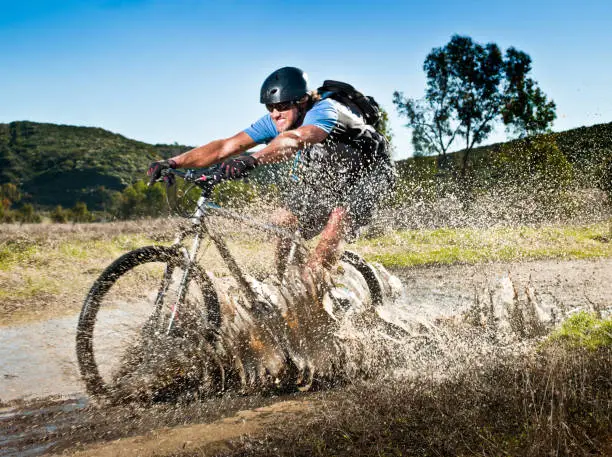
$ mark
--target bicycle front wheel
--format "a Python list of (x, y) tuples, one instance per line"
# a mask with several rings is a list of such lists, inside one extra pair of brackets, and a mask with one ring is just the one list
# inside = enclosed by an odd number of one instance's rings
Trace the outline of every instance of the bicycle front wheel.
[[(78, 322), (76, 338), (76, 350), (80, 372), (89, 394), (99, 398), (110, 397), (122, 382), (134, 383), (137, 376), (145, 378), (160, 367), (149, 367), (145, 370), (140, 366), (155, 347), (173, 340), (170, 348), (179, 346), (182, 340), (211, 340), (220, 324), (219, 304), (217, 295), (209, 278), (198, 266), (192, 264), (185, 275), (188, 261), (178, 247), (148, 246), (127, 253), (111, 264), (95, 282), (85, 300)], [(163, 357), (157, 357), (156, 363), (163, 363)]]

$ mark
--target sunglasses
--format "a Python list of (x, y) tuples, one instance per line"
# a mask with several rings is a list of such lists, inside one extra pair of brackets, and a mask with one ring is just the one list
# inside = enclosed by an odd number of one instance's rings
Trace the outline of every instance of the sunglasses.
[(272, 111), (276, 110), (279, 112), (287, 111), (287, 110), (291, 109), (292, 106), (296, 104), (296, 102), (294, 101), (286, 101), (288, 102), (283, 102), (271, 104), (266, 104), (266, 107), (269, 112), (274, 112)]

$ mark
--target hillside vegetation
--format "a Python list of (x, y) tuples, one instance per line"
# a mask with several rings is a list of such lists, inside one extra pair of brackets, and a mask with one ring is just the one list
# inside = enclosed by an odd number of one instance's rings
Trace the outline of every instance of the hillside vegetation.
[(71, 207), (80, 201), (86, 203), (89, 208), (102, 209), (109, 199), (112, 191), (120, 191), (142, 177), (150, 161), (189, 149), (189, 147), (176, 145), (153, 145), (129, 139), (123, 136), (98, 128), (27, 122), (0, 123), (0, 184), (10, 183), (15, 184), (24, 196), (21, 203), (28, 202), (40, 207), (52, 207), (56, 205)]
[[(156, 201), (151, 207), (157, 212), (159, 191), (149, 191), (137, 182), (145, 179), (145, 171), (152, 160), (173, 156), (190, 148), (182, 145), (152, 145), (126, 138), (99, 128), (46, 124), (23, 121), (0, 125), (0, 186), (4, 186), (2, 198), (4, 209), (26, 207), (20, 221), (37, 222), (32, 216), (33, 208), (60, 211), (53, 220), (62, 221), (66, 218), (57, 207), (72, 208), (80, 201), (90, 210), (104, 211), (111, 215), (101, 218), (127, 218), (151, 215), (134, 201)], [(444, 162), (435, 157), (411, 158), (397, 162), (400, 173), (400, 186), (393, 203), (405, 203), (420, 199), (439, 198), (452, 193), (475, 196), (496, 186), (512, 195), (517, 184), (527, 188), (530, 195), (534, 186), (545, 194), (579, 188), (612, 190), (612, 123), (608, 123), (477, 148), (472, 151), (469, 170), (459, 172), (463, 151), (449, 154)], [(255, 178), (256, 182), (271, 182), (275, 167), (264, 167)], [(139, 208), (132, 215), (126, 208)], [(11, 193), (18, 194), (18, 198), (6, 198)], [(117, 195), (127, 191), (129, 195)], [(546, 200), (544, 206), (551, 206)]]

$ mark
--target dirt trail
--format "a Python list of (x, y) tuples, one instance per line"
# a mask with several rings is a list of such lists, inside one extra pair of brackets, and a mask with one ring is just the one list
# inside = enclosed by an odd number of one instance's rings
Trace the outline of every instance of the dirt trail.
[(291, 421), (299, 415), (302, 419), (314, 405), (307, 401), (282, 401), (269, 406), (239, 412), (233, 416), (208, 424), (201, 424), (156, 430), (145, 435), (121, 439), (108, 443), (94, 445), (85, 450), (69, 454), (75, 457), (122, 457), (164, 455), (179, 451), (184, 452), (197, 449), (200, 456), (215, 455), (220, 451), (228, 448), (227, 441), (246, 435), (258, 434), (268, 426), (284, 421)]
[(459, 265), (420, 267), (393, 271), (400, 277), (406, 288), (410, 306), (432, 309), (439, 313), (452, 315), (460, 312), (473, 303), (476, 292), (479, 288), (508, 274), (517, 284), (526, 285), (531, 282), (540, 300), (555, 303), (571, 309), (578, 307), (593, 306), (605, 308), (612, 306), (612, 259), (588, 260), (564, 260), (560, 259), (525, 262), (501, 263), (489, 263), (474, 265)]
[[(143, 434), (146, 429), (129, 423), (135, 419), (127, 413), (113, 420), (88, 417), (88, 426), (71, 430), (71, 422), (82, 424), (86, 401), (73, 400), (59, 404), (46, 402), (44, 407), (31, 406), (20, 401), (0, 411), (0, 456), (21, 455), (39, 455), (53, 448), (65, 449), (71, 443), (92, 441), (91, 434), (104, 419), (112, 422), (101, 427), (109, 431), (108, 439), (96, 433), (95, 441), (100, 442), (121, 437), (121, 441), (109, 445), (97, 444), (78, 455), (144, 455), (159, 454), (202, 446), (211, 452), (222, 447), (225, 441), (246, 434), (255, 434), (271, 423), (287, 420), (298, 411), (302, 414), (311, 403), (300, 401), (286, 401), (261, 408), (255, 403), (256, 408), (216, 422), (216, 418), (205, 419), (200, 415), (190, 415), (181, 407), (182, 419), (169, 421), (175, 423), (207, 422), (203, 424), (167, 429), (163, 420), (147, 429), (158, 430)], [(472, 266), (464, 265), (421, 267), (394, 271), (406, 286), (406, 304), (423, 318), (456, 315), (471, 305), (478, 290), (488, 283), (508, 273), (519, 284), (524, 285), (530, 281), (542, 302), (553, 302), (570, 309), (591, 306), (612, 308), (612, 258), (591, 261), (581, 260), (562, 261), (558, 260), (512, 263), (495, 263)], [(0, 328), (0, 397), (3, 402), (55, 395), (71, 398), (84, 398), (84, 392), (77, 373), (74, 350), (75, 315), (26, 325)], [(62, 426), (52, 423), (57, 413), (50, 413), (50, 408), (61, 408)]]

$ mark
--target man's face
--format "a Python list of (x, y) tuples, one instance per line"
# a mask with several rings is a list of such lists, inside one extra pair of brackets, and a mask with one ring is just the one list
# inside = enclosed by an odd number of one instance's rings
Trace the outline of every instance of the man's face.
[(298, 103), (302, 104), (304, 102), (301, 101), (297, 103), (293, 102), (287, 102), (275, 104), (270, 104), (266, 106), (275, 125), (278, 132), (281, 133), (291, 129), (298, 119), (299, 117), (299, 107)]

